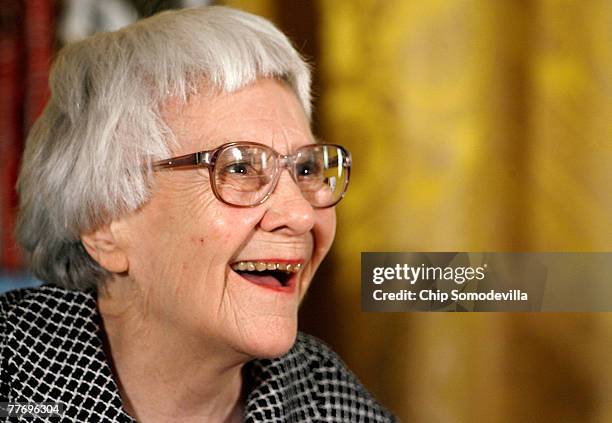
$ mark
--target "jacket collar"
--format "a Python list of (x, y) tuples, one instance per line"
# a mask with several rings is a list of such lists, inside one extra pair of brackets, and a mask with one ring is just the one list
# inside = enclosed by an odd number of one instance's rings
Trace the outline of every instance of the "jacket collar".
[[(118, 388), (105, 351), (102, 320), (97, 307), (95, 292), (77, 292), (51, 286), (44, 286), (24, 295), (7, 320), (11, 333), (28, 333), (32, 340), (17, 336), (9, 336), (4, 347), (15, 353), (10, 356), (8, 374), (12, 374), (11, 387), (11, 401), (19, 402), (61, 401), (82, 421), (98, 420), (101, 416), (122, 422), (136, 421), (125, 412)], [(300, 334), (298, 340), (290, 352), (280, 358), (269, 360), (254, 360), (246, 364), (243, 371), (247, 392), (245, 407), (245, 422), (266, 421), (286, 421), (288, 416), (298, 414), (311, 421), (322, 420), (316, 404), (320, 395), (311, 371), (312, 364), (300, 346)]]

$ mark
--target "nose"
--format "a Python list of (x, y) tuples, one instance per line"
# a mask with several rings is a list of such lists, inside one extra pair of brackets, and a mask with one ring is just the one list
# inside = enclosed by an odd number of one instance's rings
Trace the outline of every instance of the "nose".
[(264, 207), (268, 207), (260, 223), (262, 229), (270, 232), (275, 231), (283, 231), (292, 235), (299, 235), (308, 232), (313, 228), (315, 221), (315, 214), (314, 209), (311, 205), (303, 196), (299, 188), (291, 177), (287, 170), (283, 170), (276, 187), (269, 199), (264, 203)]

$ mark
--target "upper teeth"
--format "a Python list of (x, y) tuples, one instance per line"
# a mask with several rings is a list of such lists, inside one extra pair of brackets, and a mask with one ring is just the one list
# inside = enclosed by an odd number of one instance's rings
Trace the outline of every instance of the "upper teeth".
[(295, 264), (287, 263), (260, 262), (246, 261), (241, 261), (231, 265), (232, 269), (240, 271), (269, 271), (278, 270), (283, 271), (289, 273), (296, 273), (301, 270), (302, 264), (300, 263)]

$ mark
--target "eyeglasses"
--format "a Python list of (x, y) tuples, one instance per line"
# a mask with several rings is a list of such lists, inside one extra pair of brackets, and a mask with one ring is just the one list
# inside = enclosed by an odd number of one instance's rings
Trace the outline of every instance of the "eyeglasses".
[(349, 152), (341, 146), (332, 144), (313, 144), (300, 147), (291, 155), (282, 155), (267, 145), (251, 142), (232, 142), (220, 146), (212, 150), (204, 151), (163, 160), (153, 163), (153, 170), (208, 167), (212, 190), (219, 200), (229, 205), (241, 207), (254, 207), (266, 201), (275, 189), (283, 169), (287, 168), (306, 200), (315, 208), (325, 208), (333, 206), (342, 199), (348, 186), (351, 164), (351, 157)]

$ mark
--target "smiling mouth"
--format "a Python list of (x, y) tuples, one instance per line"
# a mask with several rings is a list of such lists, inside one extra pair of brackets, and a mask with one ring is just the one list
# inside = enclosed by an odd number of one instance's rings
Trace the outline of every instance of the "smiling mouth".
[(253, 261), (240, 261), (231, 265), (232, 269), (246, 280), (258, 285), (270, 288), (290, 288), (294, 279), (293, 276), (301, 270), (303, 265), (299, 262)]

